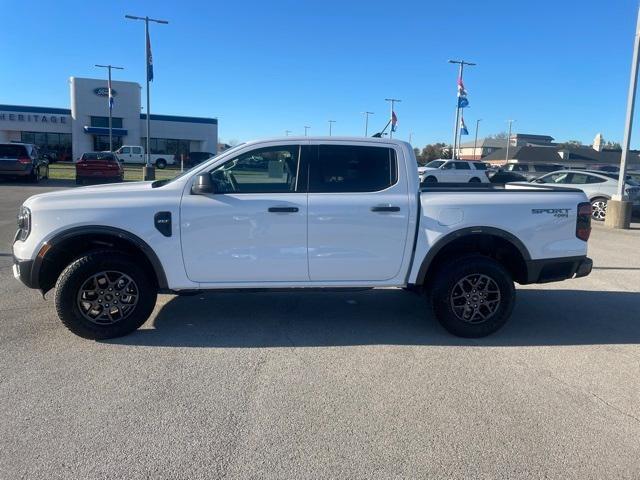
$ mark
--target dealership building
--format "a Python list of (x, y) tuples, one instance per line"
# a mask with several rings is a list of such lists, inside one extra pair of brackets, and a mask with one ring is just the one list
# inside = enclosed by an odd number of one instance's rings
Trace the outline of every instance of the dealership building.
[[(18, 142), (33, 143), (49, 151), (57, 152), (59, 160), (77, 159), (82, 153), (89, 151), (103, 151), (109, 149), (108, 106), (107, 80), (71, 77), (69, 81), (70, 91), (70, 109), (34, 106), (0, 105), (0, 142)], [(218, 122), (216, 118), (191, 117), (156, 114), (150, 114), (151, 137), (150, 142), (150, 153), (173, 155), (188, 154), (192, 152), (216, 152), (218, 140)], [(112, 133), (114, 150), (123, 145), (141, 145), (146, 147), (146, 114), (141, 113), (141, 86), (136, 82), (113, 81), (114, 101), (112, 113)]]

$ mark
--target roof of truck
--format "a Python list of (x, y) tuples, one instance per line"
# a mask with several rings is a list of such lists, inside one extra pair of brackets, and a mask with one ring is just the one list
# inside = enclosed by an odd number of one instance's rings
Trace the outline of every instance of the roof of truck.
[(251, 140), (244, 144), (247, 145), (258, 143), (276, 141), (285, 141), (296, 142), (311, 141), (315, 142), (319, 141), (328, 142), (363, 142), (372, 143), (395, 144), (409, 144), (406, 141), (398, 139), (380, 138), (356, 136), (282, 136), (280, 137), (276, 137)]

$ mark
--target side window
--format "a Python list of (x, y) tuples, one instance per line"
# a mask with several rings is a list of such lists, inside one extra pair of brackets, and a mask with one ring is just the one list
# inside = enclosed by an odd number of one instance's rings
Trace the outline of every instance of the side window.
[(586, 175), (587, 179), (586, 178), (586, 183), (592, 184), (597, 183), (602, 183), (606, 182), (606, 180), (602, 178), (591, 175)]
[(546, 175), (542, 177), (543, 183), (549, 183), (564, 184), (568, 183), (570, 173), (562, 172), (561, 173), (557, 173)]
[(299, 165), (299, 145), (289, 145), (285, 146), (268, 147), (247, 152), (223, 164), (211, 172), (212, 179), (215, 185), (217, 193), (284, 193), (295, 192)]
[(469, 163), (467, 162), (455, 162), (455, 169), (458, 170), (470, 170), (471, 168)]
[(441, 169), (446, 170), (453, 169), (455, 168), (454, 163), (456, 162), (446, 162), (441, 168)]
[(122, 147), (121, 152), (123, 154), (127, 154), (131, 153), (131, 151), (130, 147)]
[(529, 170), (528, 165), (524, 164), (515, 163), (513, 164), (509, 164), (509, 171), (520, 172), (528, 172)]
[(309, 178), (309, 191), (333, 193), (344, 192), (373, 192), (386, 189), (397, 182), (397, 163), (394, 150), (389, 148), (366, 146), (332, 145), (319, 145), (318, 150), (318, 157), (310, 161)]
[(477, 170), (487, 170), (487, 166), (485, 163), (481, 162), (474, 162), (474, 165)]
[(141, 147), (132, 147), (131, 150), (133, 154), (141, 154), (142, 152), (142, 151)]
[(589, 183), (588, 180), (588, 175), (581, 173), (572, 173), (571, 176), (569, 183), (574, 184), (584, 184)]

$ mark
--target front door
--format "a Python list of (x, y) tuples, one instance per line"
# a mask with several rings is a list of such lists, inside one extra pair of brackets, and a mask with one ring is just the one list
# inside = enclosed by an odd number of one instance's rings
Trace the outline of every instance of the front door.
[(399, 170), (395, 149), (390, 146), (366, 145), (361, 146), (332, 144), (316, 146), (309, 165), (309, 218), (308, 222), (309, 272), (311, 281), (384, 281), (394, 278), (400, 271), (406, 246), (409, 217), (409, 200), (406, 173)]
[(210, 283), (254, 283), (272, 281), (308, 281), (307, 252), (307, 197), (303, 183), (299, 178), (302, 146), (297, 144), (275, 144), (267, 147), (246, 151), (212, 169), (210, 174), (217, 193), (206, 195), (195, 195), (185, 192), (181, 206), (181, 237), (183, 258), (188, 278), (195, 282)]

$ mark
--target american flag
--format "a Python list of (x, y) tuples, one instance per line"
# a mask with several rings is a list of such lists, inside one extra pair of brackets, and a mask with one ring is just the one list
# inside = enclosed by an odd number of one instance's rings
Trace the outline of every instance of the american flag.
[(392, 110), (391, 123), (391, 131), (394, 132), (397, 130), (397, 124), (398, 122), (397, 117), (394, 110), (393, 112)]

